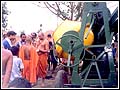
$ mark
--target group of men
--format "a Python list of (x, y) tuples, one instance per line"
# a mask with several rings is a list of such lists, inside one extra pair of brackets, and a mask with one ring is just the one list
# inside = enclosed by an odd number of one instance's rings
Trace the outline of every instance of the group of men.
[[(13, 31), (9, 31), (7, 32), (7, 36), (2, 42), (2, 87), (4, 88), (8, 87), (8, 86), (11, 81), (11, 76), (12, 78), (12, 80), (18, 77), (21, 77), (27, 79), (31, 84), (35, 84), (37, 82), (38, 78), (42, 78), (42, 81), (41, 86), (44, 86), (45, 78), (47, 74), (48, 66), (49, 62), (48, 61), (49, 54), (51, 49), (50, 46), (50, 42), (52, 46), (53, 44), (53, 42), (52, 37), (48, 37), (51, 35), (47, 35), (49, 36), (47, 37), (52, 39), (47, 39), (44, 34), (44, 33), (40, 31), (38, 34), (38, 38), (36, 33), (32, 33), (31, 36), (28, 36), (24, 33), (23, 32), (20, 36), (21, 40), (17, 42), (16, 41), (16, 33)], [(57, 65), (58, 64), (56, 64), (54, 66), (54, 70)], [(14, 68), (15, 66), (16, 64), (16, 68)], [(18, 70), (15, 69), (18, 68)], [(22, 64), (21, 62), (22, 60)], [(56, 63), (58, 62), (54, 62)]]

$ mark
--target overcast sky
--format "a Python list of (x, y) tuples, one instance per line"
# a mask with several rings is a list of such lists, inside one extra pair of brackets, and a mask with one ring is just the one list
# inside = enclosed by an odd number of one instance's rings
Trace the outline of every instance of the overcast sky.
[[(40, 28), (40, 24), (43, 24), (42, 28), (44, 32), (48, 30), (55, 30), (57, 26), (57, 24), (59, 24), (62, 22), (57, 21), (57, 16), (53, 14), (46, 8), (42, 8), (35, 6), (37, 5), (31, 4), (34, 2), (32, 1), (9, 1), (7, 2), (8, 10), (12, 11), (11, 12), (11, 13), (8, 18), (8, 24), (9, 22), (8, 28), (12, 28), (14, 30), (18, 33), (21, 33), (19, 32), (24, 30), (27, 34), (30, 34), (32, 32), (37, 32)], [(110, 10), (111, 12), (112, 13), (119, 4), (119, 2), (117, 1), (111, 1), (113, 2), (109, 2), (108, 1), (107, 6)]]

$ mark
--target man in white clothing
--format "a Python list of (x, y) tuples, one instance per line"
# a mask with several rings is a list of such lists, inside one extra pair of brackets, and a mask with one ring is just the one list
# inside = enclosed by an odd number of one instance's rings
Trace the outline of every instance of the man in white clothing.
[(18, 77), (22, 77), (22, 71), (24, 67), (23, 63), (21, 58), (18, 57), (19, 49), (20, 48), (16, 46), (12, 46), (11, 49), (11, 51), (13, 55), (13, 63), (11, 75), (10, 80), (10, 82), (14, 80), (14, 79)]

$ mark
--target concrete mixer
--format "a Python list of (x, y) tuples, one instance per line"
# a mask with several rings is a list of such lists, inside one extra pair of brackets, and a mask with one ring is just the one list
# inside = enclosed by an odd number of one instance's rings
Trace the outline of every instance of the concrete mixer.
[[(79, 88), (88, 87), (103, 87), (101, 88), (108, 87), (117, 87), (117, 83), (118, 84), (115, 70), (111, 44), (113, 36), (117, 33), (118, 27), (117, 22), (118, 24), (117, 14), (118, 16), (118, 9), (116, 9), (112, 15), (110, 14), (109, 10), (106, 6), (106, 2), (85, 2), (84, 5), (83, 13), (82, 18), (82, 22), (65, 20), (55, 31), (53, 35), (53, 36), (55, 43), (56, 50), (59, 58), (63, 58), (67, 59), (67, 63), (66, 65), (60, 64), (65, 67), (72, 68), (72, 73), (70, 81), (70, 83), (66, 82), (64, 82), (65, 80), (63, 79), (68, 79), (68, 75), (65, 75), (66, 71), (59, 71), (56, 77), (57, 77), (56, 82), (56, 86), (54, 86), (58, 88), (65, 87), (70, 87), (74, 88), (79, 87)], [(81, 60), (85, 63), (83, 65), (80, 73), (78, 72), (78, 68)], [(71, 64), (70, 62), (73, 58), (73, 63)]]

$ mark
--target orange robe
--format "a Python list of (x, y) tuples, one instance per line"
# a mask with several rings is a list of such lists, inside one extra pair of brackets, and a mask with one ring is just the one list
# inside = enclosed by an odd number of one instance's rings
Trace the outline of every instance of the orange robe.
[(23, 77), (30, 81), (30, 83), (36, 83), (37, 77), (37, 71), (36, 73), (37, 68), (38, 54), (36, 53), (36, 49), (32, 46), (28, 47), (31, 49), (29, 49), (30, 59), (28, 60), (26, 60), (24, 55), (25, 53), (25, 51), (24, 51), (26, 48), (26, 46), (24, 45), (20, 47), (19, 56), (23, 61), (24, 67), (22, 75)]
[(44, 54), (40, 54), (39, 57), (37, 67), (37, 77), (44, 78), (46, 77), (47, 71), (48, 61), (47, 63), (48, 54), (46, 53), (42, 53)]

